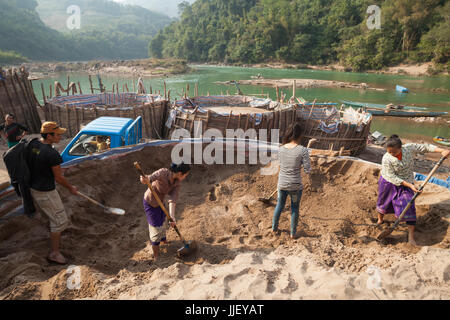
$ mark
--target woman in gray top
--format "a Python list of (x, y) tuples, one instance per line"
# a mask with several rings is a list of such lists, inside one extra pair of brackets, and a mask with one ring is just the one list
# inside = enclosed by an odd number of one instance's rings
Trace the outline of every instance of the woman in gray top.
[(300, 145), (301, 133), (301, 126), (296, 122), (288, 131), (283, 139), (283, 143), (279, 150), (280, 172), (278, 182), (278, 196), (277, 205), (274, 212), (272, 228), (273, 232), (278, 232), (278, 226), (281, 213), (284, 208), (288, 194), (291, 199), (291, 228), (290, 232), (291, 238), (295, 239), (299, 216), (299, 212), (300, 202), (302, 195), (303, 188), (301, 176), (301, 167), (303, 166), (305, 173), (310, 174), (310, 159), (308, 149)]

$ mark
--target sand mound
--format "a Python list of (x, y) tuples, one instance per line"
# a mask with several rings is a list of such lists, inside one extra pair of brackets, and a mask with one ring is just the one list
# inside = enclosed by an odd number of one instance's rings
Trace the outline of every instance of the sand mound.
[(70, 277), (66, 267), (49, 265), (45, 260), (48, 248), (48, 235), (45, 218), (31, 220), (25, 217), (19, 217), (0, 226), (0, 298), (14, 299), (133, 298), (189, 298), (193, 299), (236, 298), (377, 298), (373, 293), (360, 288), (367, 280), (369, 266), (382, 269), (383, 288), (375, 292), (379, 298), (406, 297), (403, 291), (415, 285), (425, 298), (448, 298), (449, 258), (450, 239), (448, 235), (450, 192), (437, 186), (429, 186), (418, 202), (419, 214), (417, 244), (434, 248), (421, 250), (405, 243), (407, 230), (403, 225), (383, 244), (374, 239), (380, 230), (375, 226), (378, 168), (362, 162), (321, 158), (314, 160), (313, 188), (306, 184), (301, 210), (299, 229), (301, 237), (293, 242), (289, 237), (289, 212), (284, 212), (280, 221), (281, 236), (275, 236), (270, 231), (273, 208), (257, 201), (258, 197), (268, 196), (276, 187), (277, 176), (262, 176), (258, 166), (195, 166), (181, 193), (177, 211), (180, 230), (186, 239), (199, 241), (199, 251), (184, 261), (176, 259), (176, 251), (181, 245), (174, 231), (169, 231), (170, 244), (163, 249), (163, 258), (157, 263), (152, 262), (148, 240), (148, 228), (142, 206), (142, 199), (145, 187), (140, 184), (133, 168), (133, 161), (140, 161), (146, 171), (151, 172), (170, 163), (170, 147), (149, 147), (141, 151), (114, 159), (86, 162), (69, 169), (66, 174), (69, 180), (83, 191), (108, 205), (125, 209), (128, 215), (122, 217), (108, 215), (81, 199), (71, 196), (64, 190), (60, 191), (73, 225), (63, 234), (62, 250), (70, 259), (70, 264), (78, 266), (82, 281), (79, 290), (68, 289), (67, 282)]

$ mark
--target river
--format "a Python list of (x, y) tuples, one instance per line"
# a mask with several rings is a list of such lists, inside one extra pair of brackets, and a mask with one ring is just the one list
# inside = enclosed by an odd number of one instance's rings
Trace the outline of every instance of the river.
[[(390, 103), (426, 107), (431, 111), (450, 111), (450, 77), (446, 76), (429, 77), (427, 76), (419, 77), (403, 75), (393, 75), (366, 73), (354, 73), (330, 71), (256, 68), (228, 67), (200, 65), (193, 65), (194, 72), (186, 74), (164, 78), (144, 78), (144, 83), (147, 89), (151, 85), (154, 90), (163, 92), (163, 81), (165, 80), (168, 88), (171, 92), (171, 98), (178, 98), (182, 95), (182, 91), (189, 82), (191, 96), (193, 95), (195, 84), (198, 83), (200, 95), (226, 93), (228, 89), (231, 95), (237, 92), (235, 86), (216, 85), (216, 81), (247, 80), (260, 73), (267, 79), (283, 79), (297, 78), (331, 80), (361, 83), (363, 82), (374, 87), (388, 89), (384, 91), (362, 90), (343, 88), (320, 88), (296, 89), (296, 97), (302, 97), (309, 101), (316, 99), (320, 102), (338, 102), (344, 100), (384, 104)], [(389, 117), (376, 117), (372, 124), (372, 131), (379, 131), (386, 135), (396, 133), (403, 137), (410, 139), (418, 139), (430, 142), (434, 136), (450, 137), (450, 117), (435, 123), (429, 121), (421, 122), (409, 119), (404, 119)], [(38, 99), (42, 102), (41, 83), (43, 83), (48, 96), (49, 92), (49, 86), (58, 80), (65, 86), (68, 74), (73, 82), (80, 82), (84, 94), (88, 93), (90, 88), (87, 73), (65, 73), (32, 82)], [(112, 90), (112, 85), (118, 82), (121, 91), (123, 84), (127, 84), (129, 89), (133, 90), (133, 80), (137, 83), (137, 77), (128, 76), (102, 76), (102, 80), (108, 91)], [(244, 94), (253, 94), (268, 93), (272, 99), (276, 99), (275, 88), (247, 86), (241, 85), (240, 88)], [(410, 89), (410, 94), (399, 94), (394, 90), (397, 83)], [(292, 94), (292, 89), (283, 89), (289, 98)], [(94, 87), (98, 87), (97, 81), (94, 76)], [(432, 89), (441, 89), (433, 93)]]

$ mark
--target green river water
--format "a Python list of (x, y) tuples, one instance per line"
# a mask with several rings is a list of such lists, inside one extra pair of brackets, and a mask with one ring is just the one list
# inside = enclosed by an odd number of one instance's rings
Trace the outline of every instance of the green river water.
[[(387, 89), (386, 91), (362, 90), (343, 88), (319, 88), (297, 89), (296, 95), (312, 102), (315, 98), (319, 102), (338, 102), (344, 100), (384, 104), (390, 103), (428, 107), (430, 111), (450, 111), (450, 77), (446, 76), (432, 77), (417, 77), (401, 75), (389, 75), (365, 73), (352, 73), (328, 71), (256, 68), (228, 67), (197, 65), (192, 65), (193, 71), (192, 73), (164, 78), (144, 78), (144, 83), (147, 89), (151, 86), (154, 90), (163, 92), (163, 81), (166, 81), (168, 90), (171, 90), (171, 98), (180, 98), (183, 89), (189, 83), (191, 96), (193, 96), (195, 84), (199, 83), (199, 95), (226, 93), (227, 89), (232, 94), (236, 93), (236, 87), (214, 84), (218, 81), (247, 80), (260, 73), (267, 79), (296, 78), (329, 80), (364, 83), (374, 87)], [(405, 138), (429, 141), (435, 136), (450, 137), (450, 116), (436, 123), (430, 122), (418, 122), (413, 120), (389, 117), (375, 117), (371, 131), (379, 131), (386, 135), (396, 133)], [(38, 99), (42, 102), (41, 83), (43, 83), (48, 96), (49, 92), (49, 86), (54, 84), (54, 81), (59, 81), (66, 87), (68, 74), (72, 82), (80, 82), (83, 92), (88, 94), (90, 88), (87, 74), (83, 73), (63, 74), (32, 82)], [(102, 76), (102, 80), (108, 91), (112, 90), (112, 85), (118, 82), (121, 91), (122, 85), (126, 83), (129, 89), (133, 90), (133, 80), (137, 83), (137, 77), (127, 76)], [(276, 92), (274, 88), (239, 85), (244, 94), (252, 94), (269, 93), (272, 99), (276, 100)], [(410, 89), (410, 94), (400, 94), (395, 91), (396, 84), (402, 85)], [(289, 98), (292, 94), (292, 89), (284, 89)], [(94, 87), (99, 87), (94, 76)], [(439, 87), (442, 92), (431, 92)]]

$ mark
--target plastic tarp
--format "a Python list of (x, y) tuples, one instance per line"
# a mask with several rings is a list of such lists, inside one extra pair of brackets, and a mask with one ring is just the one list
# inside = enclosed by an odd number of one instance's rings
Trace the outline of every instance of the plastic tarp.
[(65, 106), (65, 105), (78, 107), (94, 105), (112, 105), (129, 104), (133, 104), (150, 103), (154, 101), (160, 101), (164, 98), (158, 95), (127, 93), (120, 93), (116, 94), (110, 93), (103, 93), (101, 94), (89, 94), (83, 95), (61, 96), (52, 98), (49, 103), (60, 106)]

